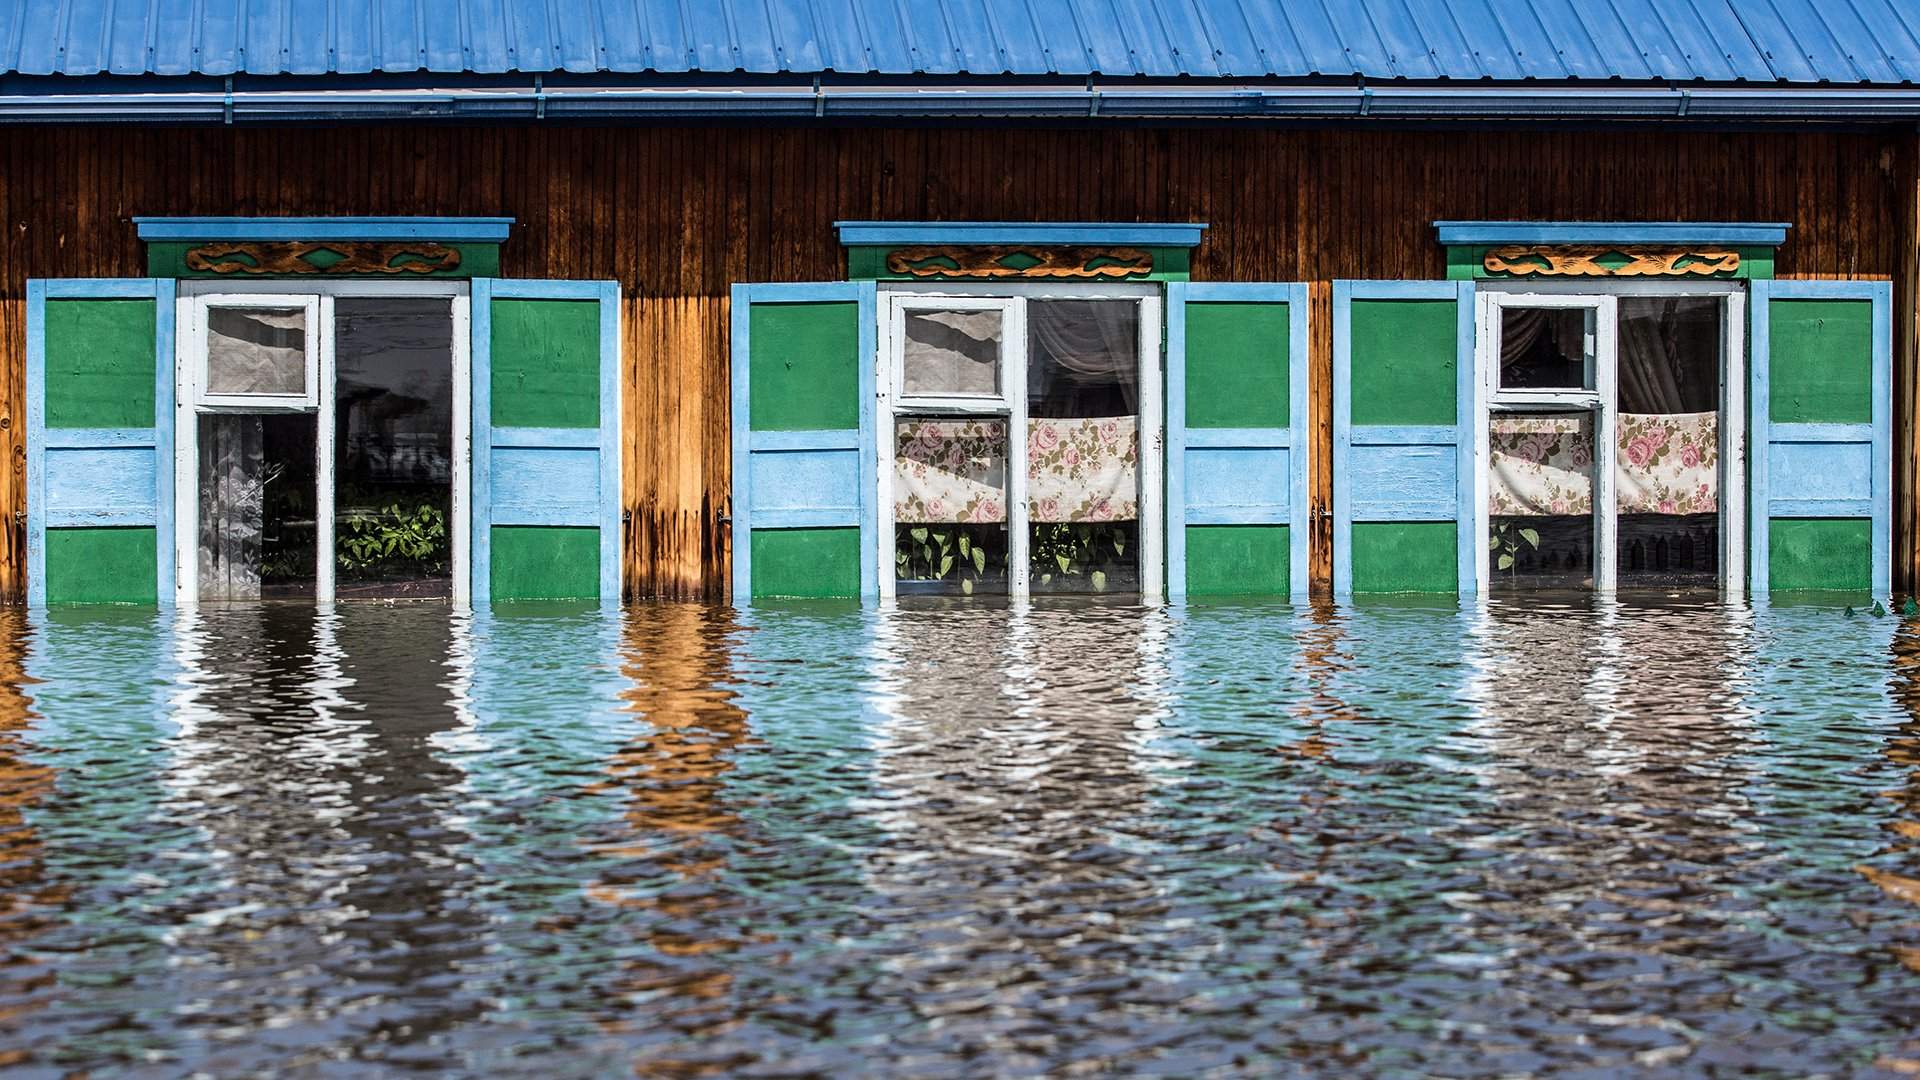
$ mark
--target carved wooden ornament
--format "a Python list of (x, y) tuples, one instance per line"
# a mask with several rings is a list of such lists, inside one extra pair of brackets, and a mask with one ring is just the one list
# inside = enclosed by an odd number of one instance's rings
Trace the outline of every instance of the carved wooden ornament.
[(1486, 253), (1482, 263), (1489, 272), (1526, 276), (1620, 277), (1643, 276), (1709, 276), (1736, 271), (1740, 264), (1740, 254), (1730, 251), (1653, 250), (1599, 246), (1560, 246), (1530, 245), (1495, 248)]
[(435, 243), (311, 242), (257, 242), (253, 243), (208, 243), (189, 250), (184, 261), (191, 270), (220, 274), (281, 275), (428, 274), (453, 270), (461, 264), (460, 250)]
[(921, 246), (890, 251), (886, 263), (888, 272), (920, 278), (934, 277), (996, 279), (1021, 278), (1103, 278), (1120, 279), (1152, 272), (1152, 253), (1132, 247), (1076, 247), (1032, 248), (1017, 246), (981, 246), (949, 247)]

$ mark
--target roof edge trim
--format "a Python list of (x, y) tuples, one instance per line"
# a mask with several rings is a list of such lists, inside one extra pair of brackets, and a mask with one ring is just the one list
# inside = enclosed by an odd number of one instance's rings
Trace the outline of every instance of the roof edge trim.
[(139, 239), (146, 241), (398, 241), (414, 240), (477, 243), (504, 243), (516, 219), (506, 217), (134, 217)]
[(1617, 244), (1663, 243), (1690, 244), (1714, 243), (1756, 247), (1777, 247), (1785, 241), (1790, 223), (1662, 222), (1440, 221), (1433, 222), (1441, 245), (1598, 243)]
[(980, 222), (839, 221), (835, 223), (843, 247), (933, 244), (1112, 244), (1192, 248), (1199, 244), (1207, 223)]

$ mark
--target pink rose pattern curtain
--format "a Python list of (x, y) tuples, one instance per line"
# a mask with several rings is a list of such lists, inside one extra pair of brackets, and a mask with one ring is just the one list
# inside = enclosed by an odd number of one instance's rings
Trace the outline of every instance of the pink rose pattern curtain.
[[(1584, 515), (1592, 512), (1592, 429), (1590, 417), (1501, 415), (1493, 417), (1490, 426), (1490, 512), (1495, 515)], [(1621, 414), (1617, 422), (1618, 466), (1616, 485), (1620, 513), (1680, 515), (1717, 511), (1718, 412), (1659, 414)]]
[[(1003, 419), (902, 421), (898, 426), (893, 475), (893, 503), (896, 522), (913, 524), (959, 522), (990, 523), (1006, 521), (1006, 424)], [(1138, 514), (1137, 487), (1138, 446), (1137, 421), (1132, 417), (1092, 417), (1073, 419), (1033, 419), (1028, 422), (1028, 502), (1030, 519), (1041, 522), (1104, 522), (1134, 520)]]

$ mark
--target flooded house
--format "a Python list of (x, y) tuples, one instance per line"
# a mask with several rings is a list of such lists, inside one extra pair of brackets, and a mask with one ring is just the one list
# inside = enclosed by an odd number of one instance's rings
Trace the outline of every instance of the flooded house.
[(0, 4), (0, 442), (14, 465), (0, 477), (0, 593), (31, 604), (179, 605), (237, 599), (707, 599), (1098, 594), (1160, 599), (1657, 588), (1755, 597), (1812, 590), (1888, 600), (1920, 574), (1915, 485), (1916, 280), (1920, 271), (1920, 17), (1896, 0), (1571, 4), (1535, 0), (1372, 0), (1306, 5), (1227, 0), (573, 2), (27, 3)]

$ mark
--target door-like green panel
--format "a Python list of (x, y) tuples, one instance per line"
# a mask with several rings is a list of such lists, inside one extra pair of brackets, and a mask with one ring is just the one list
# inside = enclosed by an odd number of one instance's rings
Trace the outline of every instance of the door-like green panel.
[(761, 529), (751, 532), (752, 593), (754, 598), (809, 598), (854, 597), (861, 595), (861, 553), (860, 530), (856, 527)]
[(551, 299), (494, 299), (491, 311), (491, 423), (497, 427), (552, 428), (596, 428), (601, 423), (600, 392), (602, 353), (600, 338), (601, 304), (591, 300)]
[(1405, 592), (1448, 593), (1458, 591), (1458, 538), (1454, 521), (1436, 522), (1390, 522), (1356, 523), (1351, 527), (1352, 591), (1356, 593), (1392, 593)]
[(1284, 428), (1289, 426), (1289, 367), (1290, 311), (1287, 303), (1213, 302), (1190, 301), (1186, 306), (1186, 427), (1191, 428)]
[(1845, 591), (1865, 594), (1872, 591), (1872, 522), (1868, 519), (1798, 519), (1774, 518), (1770, 523), (1770, 546), (1767, 554), (1771, 590), (1775, 592), (1802, 591)]
[(1770, 334), (1770, 420), (1775, 423), (1870, 423), (1873, 418), (1873, 311), (1871, 303), (1858, 300), (1775, 299), (1769, 304)]
[(1351, 425), (1454, 425), (1457, 421), (1458, 350), (1457, 303), (1452, 300), (1353, 300), (1351, 306)]
[(852, 429), (859, 425), (860, 415), (860, 320), (861, 306), (857, 302), (755, 303), (750, 312), (750, 428), (755, 431)]
[(598, 528), (565, 526), (493, 526), (491, 530), (490, 594), (493, 601), (530, 600), (593, 600), (599, 597), (600, 534)]
[(1187, 596), (1271, 595), (1289, 596), (1290, 529), (1286, 525), (1192, 525), (1186, 528)]
[(155, 424), (156, 362), (156, 301), (149, 299), (49, 299), (45, 305), (45, 423), (48, 428), (149, 428)]
[(152, 527), (123, 527), (50, 528), (46, 530), (45, 574), (47, 603), (54, 604), (112, 603), (154, 605), (158, 600), (157, 571), (157, 530)]

